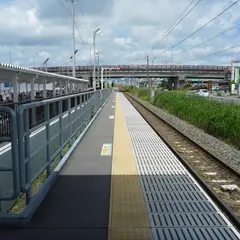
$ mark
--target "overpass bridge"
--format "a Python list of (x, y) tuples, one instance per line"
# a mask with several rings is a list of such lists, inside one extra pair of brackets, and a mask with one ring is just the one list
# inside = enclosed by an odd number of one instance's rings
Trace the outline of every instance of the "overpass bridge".
[[(128, 77), (137, 78), (146, 78), (148, 74), (149, 78), (168, 78), (169, 87), (174, 84), (175, 88), (180, 88), (181, 85), (183, 85), (186, 78), (193, 78), (214, 80), (219, 79), (217, 80), (231, 81), (231, 66), (222, 66), (200, 65), (143, 65), (103, 65), (96, 68), (96, 76), (100, 76), (101, 68), (112, 68), (111, 73), (111, 78), (130, 78)], [(81, 78), (88, 78), (91, 82), (92, 78), (93, 66), (76, 66), (76, 77)], [(59, 66), (57, 67), (49, 67), (46, 71), (53, 73), (57, 73), (65, 75), (71, 75), (72, 71), (72, 66)], [(109, 71), (106, 73), (105, 71), (104, 77), (109, 77)], [(44, 70), (44, 68), (36, 68), (39, 70)]]

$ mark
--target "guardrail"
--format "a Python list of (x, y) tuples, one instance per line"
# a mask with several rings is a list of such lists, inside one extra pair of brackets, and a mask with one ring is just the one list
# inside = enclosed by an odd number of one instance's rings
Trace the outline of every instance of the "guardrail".
[[(1, 176), (0, 189), (4, 189), (6, 194), (14, 192), (13, 197), (0, 201), (0, 206), (3, 206), (0, 215), (0, 224), (6, 226), (10, 224), (25, 225), (30, 219), (54, 182), (60, 170), (88, 128), (98, 112), (111, 93), (111, 89), (105, 89), (101, 91), (82, 93), (69, 96), (65, 96), (58, 98), (23, 104), (19, 107), (16, 115), (12, 109), (4, 107), (0, 108), (9, 114), (11, 126), (11, 137), (4, 140), (11, 140), (12, 147), (11, 151), (12, 155), (12, 168), (0, 168), (0, 171), (16, 171), (13, 177), (10, 175)], [(30, 121), (29, 122), (31, 109), (42, 107), (44, 110), (44, 121), (36, 127), (32, 127)], [(20, 198), (17, 202), (25, 206), (17, 215), (12, 206), (16, 203), (17, 198)], [(58, 106), (58, 112), (52, 117), (50, 111), (51, 104)], [(14, 191), (12, 186), (13, 182), (15, 184)], [(17, 135), (16, 133), (17, 123), (18, 127)], [(0, 199), (4, 198), (0, 193)], [(19, 160), (16, 157), (18, 152)], [(19, 163), (16, 167), (16, 161)], [(6, 206), (6, 200), (12, 200), (7, 202)], [(40, 185), (40, 188), (35, 186)]]
[[(170, 64), (166, 65), (160, 65), (154, 64), (156, 65), (149, 65), (149, 70), (170, 70), (172, 69), (177, 71), (181, 71), (185, 70), (186, 71), (190, 70), (211, 71), (231, 71), (231, 66), (226, 66), (196, 65), (174, 65)], [(108, 68), (118, 68), (122, 71), (132, 71), (132, 70), (136, 71), (140, 69), (146, 69), (148, 65), (104, 65), (99, 67)], [(72, 70), (72, 68), (68, 66), (61, 66), (57, 67), (48, 67), (48, 71), (51, 72), (67, 72)], [(92, 66), (76, 66), (76, 71), (92, 71)], [(36, 69), (44, 71), (44, 67), (40, 67), (38, 68), (34, 68)]]
[[(29, 113), (30, 128), (35, 127), (40, 124), (44, 121), (44, 109), (42, 105), (35, 108), (33, 108), (29, 110), (30, 114)], [(0, 113), (0, 136), (9, 136), (10, 132), (10, 129), (9, 120), (6, 114), (4, 113)], [(0, 106), (5, 106), (11, 108), (15, 111), (17, 110), (20, 105), (44, 100), (42, 99), (34, 99), (36, 100), (31, 100), (23, 102), (12, 102), (1, 105)], [(54, 102), (50, 104), (50, 117), (52, 118), (56, 116), (59, 112), (58, 105)], [(75, 98), (73, 96), (78, 94), (80, 93), (71, 93), (73, 94), (69, 94), (60, 96), (56, 96), (55, 99), (56, 99), (63, 96), (71, 96), (71, 98)], [(67, 107), (67, 105), (66, 101), (63, 101), (62, 108), (62, 112), (66, 111)], [(71, 106), (75, 105), (73, 100), (71, 100), (71, 101)], [(89, 92), (94, 90), (90, 89), (86, 91), (83, 92)], [(0, 143), (4, 141), (3, 137), (1, 140), (0, 138)], [(48, 98), (46, 99), (50, 99), (52, 98)]]
[[(11, 109), (7, 107), (0, 106), (0, 116), (3, 116), (8, 119), (8, 127), (12, 130), (6, 134), (4, 133), (9, 129), (5, 129), (0, 126), (0, 141), (3, 140), (6, 142), (10, 142), (11, 144), (12, 151), (11, 152), (11, 160), (10, 162), (8, 158), (3, 162), (1, 162), (0, 167), (0, 171), (1, 177), (0, 181), (2, 181), (2, 179), (3, 175), (7, 173), (12, 175), (12, 187), (11, 191), (7, 192), (6, 189), (1, 189), (0, 187), (0, 201), (3, 200), (7, 201), (16, 199), (19, 195), (20, 191), (19, 190), (19, 173), (18, 169), (19, 165), (18, 156), (17, 135), (17, 128), (16, 113)], [(1, 203), (0, 205), (0, 212), (1, 210)]]

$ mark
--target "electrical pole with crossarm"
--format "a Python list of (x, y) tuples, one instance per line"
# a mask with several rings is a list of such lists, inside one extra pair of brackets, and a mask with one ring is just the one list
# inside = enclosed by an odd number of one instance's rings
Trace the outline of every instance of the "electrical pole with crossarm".
[(72, 74), (74, 78), (76, 77), (75, 70), (75, 7), (74, 5), (75, 1), (78, 1), (76, 0), (65, 0), (72, 3), (72, 16), (73, 20), (72, 25), (72, 51), (73, 61)]

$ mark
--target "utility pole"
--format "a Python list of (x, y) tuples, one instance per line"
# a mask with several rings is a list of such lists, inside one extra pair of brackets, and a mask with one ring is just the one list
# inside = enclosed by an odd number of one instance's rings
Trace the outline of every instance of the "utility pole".
[(72, 5), (72, 19), (73, 17), (72, 26), (72, 51), (73, 61), (72, 74), (74, 78), (76, 77), (75, 70), (75, 8), (74, 4), (76, 0), (65, 0), (67, 1), (71, 1)]
[(147, 54), (147, 84), (149, 87), (149, 57)]
[(97, 78), (98, 80), (98, 88), (100, 85), (99, 79), (100, 75), (99, 77), (100, 73), (99, 64), (99, 56), (100, 52), (99, 51), (95, 54), (97, 54), (97, 62), (98, 66), (97, 64), (98, 68), (97, 67), (98, 74)]
[(33, 58), (33, 69), (35, 66), (34, 59), (34, 55)]
[(148, 98), (150, 99), (149, 86), (149, 57), (147, 54), (147, 86), (148, 92), (147, 90), (148, 94)]

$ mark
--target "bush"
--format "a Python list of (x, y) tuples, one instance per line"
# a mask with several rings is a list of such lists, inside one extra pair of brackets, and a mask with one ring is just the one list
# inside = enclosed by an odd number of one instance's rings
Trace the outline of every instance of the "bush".
[(200, 128), (206, 132), (231, 144), (237, 146), (235, 147), (240, 148), (240, 106), (227, 103), (221, 103), (209, 100), (200, 96), (186, 94), (179, 92), (162, 92), (155, 96), (153, 103), (154, 105), (164, 109), (170, 113), (175, 115), (188, 122), (195, 125)]

